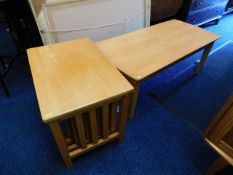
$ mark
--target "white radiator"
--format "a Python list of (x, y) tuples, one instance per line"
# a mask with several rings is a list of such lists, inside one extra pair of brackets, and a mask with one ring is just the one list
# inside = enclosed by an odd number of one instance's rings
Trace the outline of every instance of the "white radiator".
[(57, 42), (87, 37), (91, 38), (93, 41), (97, 41), (101, 40), (118, 35), (144, 27), (150, 25), (150, 0), (80, 0), (46, 0), (42, 5), (42, 9), (39, 14), (35, 16), (44, 44), (56, 43)]

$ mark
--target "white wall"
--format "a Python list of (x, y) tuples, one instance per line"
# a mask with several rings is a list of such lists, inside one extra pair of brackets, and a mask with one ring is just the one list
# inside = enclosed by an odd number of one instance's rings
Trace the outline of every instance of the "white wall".
[(97, 41), (104, 39), (141, 28), (149, 25), (150, 20), (150, 0), (85, 0), (81, 1), (77, 0), (70, 0), (71, 2), (64, 1), (60, 0), (47, 0), (47, 2), (43, 5), (43, 9), (40, 14), (37, 18), (38, 25), (40, 30), (44, 32), (41, 33), (43, 40), (44, 44), (48, 44), (62, 41), (86, 37), (90, 37), (92, 40)]

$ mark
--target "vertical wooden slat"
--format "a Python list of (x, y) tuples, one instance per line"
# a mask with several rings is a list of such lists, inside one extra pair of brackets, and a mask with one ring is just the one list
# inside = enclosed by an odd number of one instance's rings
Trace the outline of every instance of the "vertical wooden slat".
[(115, 102), (114, 101), (111, 105), (111, 115), (110, 113), (111, 117), (110, 124), (110, 129), (111, 133), (116, 131), (116, 119), (117, 115), (116, 117), (117, 111), (117, 103)]
[(124, 97), (121, 104), (120, 109), (119, 125), (119, 142), (122, 143), (124, 138), (124, 135), (126, 124), (128, 114), (129, 106), (129, 95), (128, 95)]
[(75, 122), (74, 118), (68, 118), (67, 120), (66, 118), (66, 123), (68, 135), (68, 137), (70, 137), (74, 143), (75, 142), (78, 146), (80, 145), (79, 140), (78, 134), (76, 129)]
[(83, 149), (86, 148), (86, 139), (84, 127), (83, 118), (81, 114), (75, 117), (76, 125), (78, 132), (80, 143), (80, 144)]
[(103, 107), (103, 139), (107, 139), (108, 138), (109, 124), (109, 104), (105, 104)]
[(80, 143), (77, 130), (76, 126), (75, 122), (76, 124), (75, 119), (76, 118), (72, 117), (71, 120), (72, 127), (73, 135), (75, 142), (79, 147), (80, 145)]
[(102, 130), (103, 126), (102, 121), (102, 114), (103, 116), (102, 112), (102, 108), (97, 108), (96, 111), (97, 127), (97, 137), (98, 139), (102, 137), (102, 132), (103, 134)]
[(67, 119), (66, 121), (65, 119), (65, 124), (68, 138), (72, 139), (73, 137), (72, 124), (71, 119)]
[(96, 114), (96, 110), (91, 110), (90, 113), (90, 123), (91, 131), (92, 143), (95, 143), (93, 144), (97, 143), (98, 139), (97, 141), (97, 125)]
[(68, 149), (65, 142), (65, 139), (60, 126), (58, 122), (53, 122), (49, 124), (50, 126), (50, 128), (52, 132), (56, 142), (62, 156), (66, 166), (68, 168), (72, 166), (72, 162), (70, 156), (68, 154)]
[(92, 142), (91, 141), (90, 126), (89, 114), (88, 113), (84, 113), (83, 116), (84, 126), (87, 142), (88, 143)]

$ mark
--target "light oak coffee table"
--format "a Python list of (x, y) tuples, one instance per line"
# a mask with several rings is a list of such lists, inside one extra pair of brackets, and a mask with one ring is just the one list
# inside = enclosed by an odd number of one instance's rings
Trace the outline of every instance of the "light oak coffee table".
[[(34, 48), (27, 50), (31, 70), (38, 100), (43, 122), (49, 124), (61, 154), (67, 167), (72, 167), (72, 159), (84, 153), (113, 140), (117, 139), (122, 143), (128, 112), (129, 96), (133, 91), (133, 87), (124, 77), (102, 54), (95, 45), (88, 39), (80, 39), (82, 40), (69, 41), (61, 43)], [(120, 112), (117, 112), (118, 105)]]
[(203, 49), (204, 51), (200, 62), (195, 73), (199, 74), (215, 41), (220, 38), (220, 36), (195, 26), (176, 20), (172, 20), (126, 34), (95, 43), (102, 52), (125, 76), (131, 83), (134, 86), (135, 90), (131, 100), (131, 106), (129, 118), (133, 117), (138, 96), (139, 88), (142, 81), (151, 76), (182, 60), (191, 55)]

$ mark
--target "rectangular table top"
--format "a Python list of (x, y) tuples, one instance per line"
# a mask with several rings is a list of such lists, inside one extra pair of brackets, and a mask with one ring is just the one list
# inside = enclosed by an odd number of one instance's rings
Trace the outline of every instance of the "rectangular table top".
[(66, 42), (34, 48), (27, 50), (30, 65), (34, 83), (38, 100), (43, 121), (47, 123), (66, 116), (67, 114), (71, 114), (80, 110), (85, 110), (93, 106), (97, 105), (101, 102), (105, 102), (109, 100), (129, 93), (133, 88), (121, 74), (102, 54), (91, 40), (87, 39), (83, 39), (79, 40), (69, 41)]
[(146, 28), (133, 32), (119, 36), (105, 40), (96, 43), (97, 46), (110, 61), (122, 72), (133, 79), (139, 81), (155, 73), (180, 60), (186, 56), (200, 49), (216, 40), (220, 38), (220, 36), (200, 28), (184, 22), (177, 20), (172, 20), (165, 22)]

